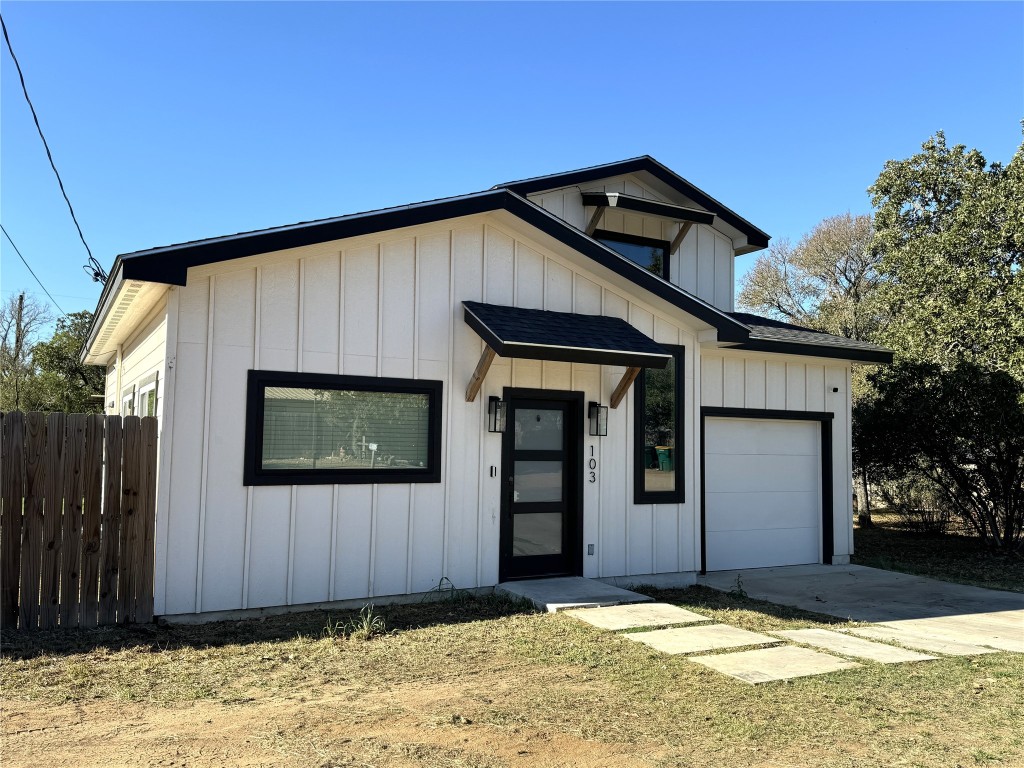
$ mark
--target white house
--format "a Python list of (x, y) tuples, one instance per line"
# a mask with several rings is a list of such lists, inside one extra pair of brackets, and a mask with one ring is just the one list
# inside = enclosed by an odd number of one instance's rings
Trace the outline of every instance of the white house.
[(734, 257), (767, 247), (767, 234), (648, 156), (500, 185), (480, 193), (135, 252), (118, 257), (101, 298), (85, 354), (86, 362), (105, 366), (108, 412), (156, 414), (160, 420), (154, 612), (171, 616), (407, 595), (428, 591), (446, 577), (459, 588), (488, 587), (505, 580), (563, 574), (659, 583), (691, 584), (699, 571), (809, 563), (846, 563), (852, 550), (850, 384), (852, 362), (890, 362), (887, 349), (734, 312)]

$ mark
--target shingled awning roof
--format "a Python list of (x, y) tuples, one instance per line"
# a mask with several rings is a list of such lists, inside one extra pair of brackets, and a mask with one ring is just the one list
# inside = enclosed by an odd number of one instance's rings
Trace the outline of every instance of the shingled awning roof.
[(743, 312), (733, 312), (729, 315), (750, 328), (749, 341), (736, 345), (736, 348), (811, 356), (829, 357), (868, 363), (893, 363), (893, 351), (869, 342), (855, 340)]
[(465, 322), (478, 333), (486, 345), (466, 390), (466, 402), (473, 402), (495, 356), (616, 366), (625, 366), (626, 370), (610, 397), (610, 406), (616, 409), (643, 368), (665, 368), (672, 359), (672, 354), (638, 330), (619, 318), (520, 308), (463, 301)]
[(465, 320), (498, 355), (504, 357), (547, 360), (605, 365), (664, 369), (672, 358), (672, 354), (638, 330), (619, 318), (510, 307), (470, 301), (463, 301)]

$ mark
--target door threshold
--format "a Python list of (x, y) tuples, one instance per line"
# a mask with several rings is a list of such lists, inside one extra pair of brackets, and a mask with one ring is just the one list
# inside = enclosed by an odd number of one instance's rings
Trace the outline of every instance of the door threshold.
[(528, 600), (542, 611), (553, 612), (570, 609), (598, 607), (630, 603), (647, 602), (654, 601), (651, 597), (617, 587), (598, 581), (577, 576), (545, 578), (502, 582), (495, 587), (496, 591)]

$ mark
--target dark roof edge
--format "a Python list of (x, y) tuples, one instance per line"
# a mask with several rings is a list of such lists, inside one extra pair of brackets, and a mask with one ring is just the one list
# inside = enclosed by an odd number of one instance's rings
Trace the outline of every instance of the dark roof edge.
[(728, 349), (736, 349), (802, 356), (821, 357), (876, 364), (891, 364), (893, 360), (893, 351), (881, 349), (868, 349), (849, 347), (832, 344), (803, 344), (796, 342), (773, 341), (762, 339), (752, 339), (748, 341), (728, 347)]
[(520, 219), (671, 304), (718, 329), (720, 340), (738, 342), (749, 340), (748, 327), (720, 310), (647, 271), (511, 190), (498, 189), (468, 195), (308, 223), (246, 233), (141, 251), (120, 256), (124, 279), (135, 279), (184, 286), (189, 268), (293, 248), (503, 209)]
[(650, 156), (645, 155), (636, 158), (560, 173), (536, 177), (495, 185), (494, 189), (505, 188), (525, 195), (544, 190), (584, 183), (599, 179), (605, 176), (646, 171), (677, 191), (713, 212), (721, 219), (746, 235), (750, 244), (759, 248), (767, 248), (771, 236), (716, 199), (712, 197)]

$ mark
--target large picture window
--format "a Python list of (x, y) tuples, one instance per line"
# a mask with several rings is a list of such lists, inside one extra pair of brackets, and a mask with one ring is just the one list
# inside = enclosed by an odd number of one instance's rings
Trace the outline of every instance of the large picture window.
[(634, 503), (679, 503), (684, 501), (683, 478), (683, 348), (666, 345), (673, 353), (673, 361), (663, 370), (644, 368), (634, 384), (635, 415), (634, 454)]
[(244, 480), (246, 485), (440, 482), (440, 418), (442, 382), (434, 381), (261, 371), (249, 371), (248, 388)]

